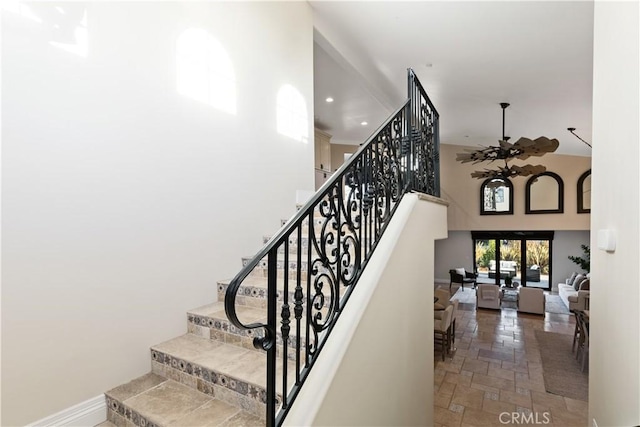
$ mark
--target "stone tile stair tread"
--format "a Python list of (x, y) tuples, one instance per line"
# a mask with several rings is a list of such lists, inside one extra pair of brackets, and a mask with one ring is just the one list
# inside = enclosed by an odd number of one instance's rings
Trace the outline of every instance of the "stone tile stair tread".
[[(191, 334), (186, 334), (151, 347), (152, 349), (206, 368), (227, 376), (264, 388), (266, 384), (265, 370), (266, 366), (266, 354), (230, 344), (204, 338)], [(289, 368), (291, 372), (295, 372), (295, 365), (291, 364)]]
[[(290, 253), (288, 257), (288, 262), (291, 263), (296, 263), (297, 261), (297, 255), (293, 256)], [(308, 260), (308, 256), (305, 251), (301, 257), (301, 262), (305, 264)], [(285, 254), (283, 253), (278, 253), (277, 256), (277, 260), (283, 262), (285, 259)], [(243, 261), (248, 261), (253, 259), (255, 257), (251, 256), (250, 256), (241, 257)], [(262, 259), (265, 263), (266, 263), (266, 257)], [(335, 245), (331, 246), (335, 248)], [(257, 265), (260, 266), (260, 263)], [(313, 261), (313, 256), (312, 259)]]
[[(187, 311), (189, 314), (220, 320), (228, 320), (225, 311), (224, 302), (219, 301)], [(240, 320), (244, 323), (251, 323), (260, 321), (266, 317), (266, 312), (263, 310), (238, 304), (236, 307), (236, 312)]]
[[(266, 276), (254, 275), (248, 275), (242, 283), (240, 287), (247, 286), (252, 286), (258, 288), (262, 288), (266, 289), (268, 285)], [(294, 292), (297, 284), (297, 280), (295, 278), (289, 277), (288, 284), (289, 292)], [(303, 272), (301, 276), (301, 285), (305, 291), (307, 282), (306, 279), (307, 273)], [(278, 277), (277, 284), (277, 289), (284, 289), (284, 277)], [(216, 281), (218, 285), (229, 285), (232, 279), (224, 279)], [(345, 288), (342, 285), (341, 288)]]
[[(260, 286), (264, 285), (266, 288), (266, 277), (257, 276), (249, 275), (243, 280), (242, 285), (249, 286)], [(229, 278), (227, 279), (217, 280), (217, 284), (229, 285), (233, 278)]]
[(109, 421), (105, 421), (101, 423), (93, 427), (117, 427), (117, 426)]
[(265, 425), (258, 418), (244, 412), (240, 409), (177, 382), (152, 373), (149, 373), (107, 392), (106, 394), (137, 413), (146, 419), (160, 426), (200, 426), (204, 427), (246, 425)]
[[(223, 302), (215, 302), (188, 311), (189, 314), (211, 319), (228, 321), (225, 311)], [(242, 305), (237, 305), (236, 308), (240, 321), (245, 324), (252, 323), (267, 323), (267, 316), (266, 309), (259, 309)], [(296, 337), (297, 325), (293, 312), (293, 304), (291, 303), (291, 309), (290, 330), (289, 335), (292, 337)], [(303, 325), (301, 332), (301, 337), (306, 336), (306, 329)], [(278, 324), (278, 334), (281, 334), (280, 324)]]
[[(258, 288), (262, 288), (267, 289), (267, 276), (254, 276), (250, 275), (242, 282), (241, 286), (252, 286)], [(290, 277), (288, 283), (290, 293), (294, 291), (297, 283), (296, 279)], [(284, 281), (282, 277), (279, 277), (277, 283), (277, 289), (284, 289)], [(303, 272), (301, 279), (301, 284), (306, 290), (306, 272)], [(227, 279), (223, 280), (219, 280), (217, 284), (224, 285), (229, 285), (232, 279)]]

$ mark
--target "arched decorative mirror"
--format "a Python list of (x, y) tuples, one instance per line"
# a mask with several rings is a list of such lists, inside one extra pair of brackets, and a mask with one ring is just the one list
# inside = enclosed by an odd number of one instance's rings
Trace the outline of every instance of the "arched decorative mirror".
[(513, 186), (510, 180), (505, 178), (489, 178), (482, 183), (480, 190), (480, 215), (486, 215), (513, 214)]
[(577, 213), (590, 213), (591, 191), (591, 169), (582, 174), (579, 179), (577, 185)]
[(525, 214), (560, 213), (564, 213), (564, 186), (563, 181), (560, 176), (552, 172), (543, 172), (543, 173), (533, 176), (526, 182), (525, 207)]

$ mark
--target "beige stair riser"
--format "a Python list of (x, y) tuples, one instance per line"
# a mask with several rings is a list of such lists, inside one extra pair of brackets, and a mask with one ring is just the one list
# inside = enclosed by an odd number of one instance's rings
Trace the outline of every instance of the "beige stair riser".
[(128, 427), (132, 425), (144, 427), (160, 427), (159, 425), (141, 415), (124, 404), (116, 400), (106, 396), (107, 412), (107, 420), (119, 427)]
[[(290, 237), (288, 247), (290, 256), (297, 255), (298, 247), (297, 240), (297, 236), (293, 237)], [(309, 238), (303, 234), (302, 241), (302, 245), (300, 246), (301, 252), (305, 256), (308, 252), (309, 242)], [(321, 243), (321, 230), (317, 230), (315, 238), (316, 244), (319, 246)], [(278, 248), (278, 253), (282, 255), (285, 251), (285, 245), (281, 244)], [(267, 244), (271, 237), (269, 236), (263, 236), (263, 244)], [(340, 239), (344, 239), (344, 235), (340, 235)], [(360, 237), (356, 232), (355, 237), (360, 238)], [(369, 239), (361, 239), (366, 241)], [(337, 235), (334, 237), (338, 237)]]
[[(258, 263), (253, 272), (259, 271), (262, 273), (268, 269), (268, 262), (265, 258)], [(289, 257), (291, 258), (288, 261), (288, 270), (291, 272), (295, 272), (297, 269), (297, 259)], [(277, 259), (276, 266), (279, 271), (283, 271), (286, 265), (284, 257)], [(306, 273), (307, 270), (307, 264), (306, 257), (303, 257), (301, 264), (301, 270)], [(242, 258), (242, 267), (246, 266), (252, 259), (246, 258)]]
[[(287, 275), (290, 280), (296, 280), (298, 275), (297, 265), (298, 266), (297, 260), (289, 260), (288, 264), (285, 263), (284, 259), (278, 259), (276, 264), (277, 270), (277, 278), (283, 278)], [(259, 278), (268, 277), (268, 270), (267, 261), (263, 260), (255, 267), (249, 275), (250, 277)], [(309, 273), (307, 269), (308, 263), (305, 259), (301, 264), (300, 274), (303, 281), (306, 280)], [(247, 264), (250, 261), (247, 259), (243, 259), (243, 266)], [(321, 265), (319, 261), (315, 261), (313, 265), (317, 266)], [(287, 271), (283, 268), (288, 265)], [(292, 286), (291, 281), (288, 285)], [(335, 260), (332, 260), (334, 264), (335, 265)], [(355, 259), (352, 256), (351, 260)], [(293, 286), (295, 286), (294, 282)]]
[[(264, 288), (252, 286), (241, 286), (236, 297), (236, 305), (243, 305), (254, 308), (266, 309), (267, 305), (267, 290)], [(295, 301), (294, 297), (295, 291), (295, 286), (290, 286), (289, 297), (288, 303), (290, 307), (292, 322), (294, 318), (294, 305)], [(218, 301), (224, 302), (225, 296), (228, 285), (224, 284), (218, 284)], [(284, 302), (283, 292), (279, 292), (277, 300), (278, 302), (278, 314)], [(323, 305), (329, 308), (330, 300), (327, 294)], [(345, 286), (340, 286), (340, 292), (343, 296), (347, 289)], [(304, 295), (306, 291), (306, 285), (303, 288), (303, 305), (304, 308), (306, 299)]]
[[(222, 321), (196, 316), (189, 316), (188, 327), (188, 332), (197, 336), (222, 342), (262, 353), (265, 353), (262, 350), (256, 349), (253, 345), (254, 336), (264, 336), (262, 329), (258, 330), (240, 330), (232, 325), (227, 321)], [(290, 333), (287, 342), (287, 348), (288, 358), (295, 361), (296, 357), (295, 347), (297, 338), (296, 334)], [(283, 340), (281, 330), (279, 327), (276, 337), (277, 355), (280, 356), (283, 350)], [(301, 354), (305, 352), (306, 338), (300, 337)], [(292, 327), (295, 322), (292, 318)]]

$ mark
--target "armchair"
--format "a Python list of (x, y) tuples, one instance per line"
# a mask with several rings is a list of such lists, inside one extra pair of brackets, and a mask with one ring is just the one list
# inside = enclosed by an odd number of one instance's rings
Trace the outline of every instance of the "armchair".
[(502, 294), (500, 289), (498, 285), (492, 284), (487, 284), (481, 283), (477, 285), (476, 294), (476, 308), (482, 308), (501, 309), (501, 304)]
[(464, 292), (464, 283), (473, 284), (473, 288), (475, 289), (477, 285), (476, 278), (477, 280), (477, 275), (474, 273), (466, 271), (464, 268), (457, 268), (449, 270), (450, 276), (450, 285), (449, 289), (451, 293), (451, 289), (454, 283), (459, 284)]
[(518, 311), (537, 314), (545, 314), (545, 307), (546, 297), (542, 289), (538, 288), (520, 287), (518, 293), (519, 291)]

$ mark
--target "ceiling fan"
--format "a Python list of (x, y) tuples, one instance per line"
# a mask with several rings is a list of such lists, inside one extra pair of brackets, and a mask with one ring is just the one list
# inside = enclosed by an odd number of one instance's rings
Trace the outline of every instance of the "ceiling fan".
[(502, 138), (499, 142), (499, 146), (491, 146), (476, 150), (470, 149), (465, 149), (466, 153), (457, 153), (456, 161), (463, 163), (473, 162), (475, 164), (486, 161), (491, 162), (498, 160), (505, 160), (505, 166), (494, 169), (487, 169), (480, 171), (475, 171), (470, 174), (474, 178), (506, 178), (518, 176), (523, 176), (536, 175), (546, 171), (546, 167), (539, 165), (508, 166), (509, 160), (514, 159), (525, 160), (532, 156), (541, 156), (547, 153), (555, 152), (559, 145), (558, 139), (550, 139), (542, 136), (533, 140), (522, 137), (514, 143), (508, 143), (510, 137), (505, 136), (505, 110), (511, 104), (502, 102), (500, 105), (502, 109), (503, 120), (502, 129)]

